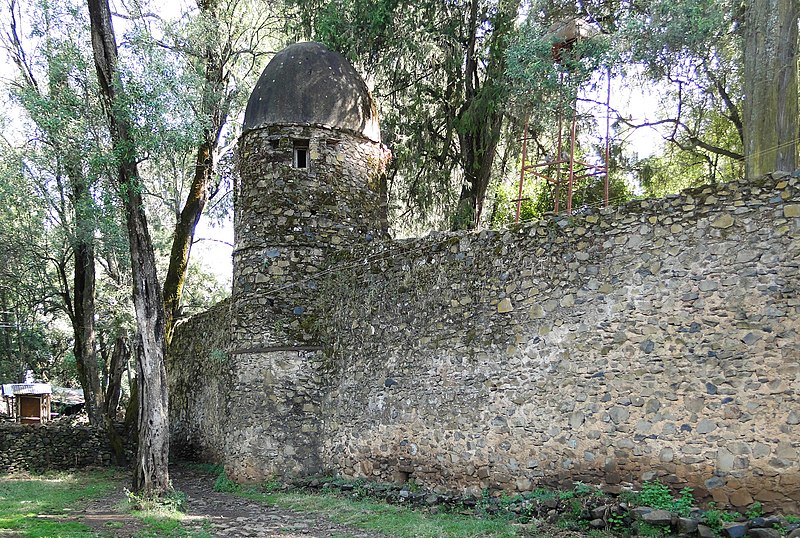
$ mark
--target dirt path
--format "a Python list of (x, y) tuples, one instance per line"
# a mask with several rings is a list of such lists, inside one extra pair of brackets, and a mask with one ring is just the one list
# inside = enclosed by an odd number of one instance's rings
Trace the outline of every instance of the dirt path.
[[(260, 537), (305, 538), (309, 537), (330, 538), (386, 538), (385, 535), (339, 525), (321, 516), (288, 510), (251, 501), (229, 494), (212, 491), (214, 477), (182, 467), (170, 468), (170, 474), (174, 487), (187, 495), (187, 509), (183, 524), (187, 530), (200, 532), (202, 530), (216, 537)], [(91, 502), (86, 509), (69, 518), (91, 526), (100, 537), (131, 538), (140, 534), (144, 530), (141, 521), (119, 511), (124, 497), (124, 489), (121, 485), (111, 496)]]
[(183, 468), (171, 471), (174, 487), (188, 495), (188, 516), (186, 520), (186, 526), (200, 529), (207, 520), (211, 525), (211, 535), (223, 537), (272, 537), (295, 538), (303, 537), (338, 538), (350, 537), (355, 538), (385, 538), (385, 535), (339, 525), (323, 517), (312, 514), (295, 512), (255, 502), (228, 494), (216, 492), (212, 489), (213, 478)]

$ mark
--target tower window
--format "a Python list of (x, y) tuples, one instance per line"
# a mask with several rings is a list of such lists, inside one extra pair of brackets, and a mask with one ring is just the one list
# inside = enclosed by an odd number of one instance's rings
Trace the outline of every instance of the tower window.
[(294, 146), (293, 159), (293, 167), (300, 169), (305, 169), (309, 168), (309, 144), (308, 140), (295, 140), (293, 146)]

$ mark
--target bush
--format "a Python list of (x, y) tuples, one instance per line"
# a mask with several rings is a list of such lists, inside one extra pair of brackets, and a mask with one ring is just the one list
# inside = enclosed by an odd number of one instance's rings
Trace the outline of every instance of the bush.
[(223, 470), (217, 477), (214, 483), (213, 489), (218, 492), (229, 493), (233, 493), (239, 491), (240, 485), (228, 478)]
[(673, 498), (671, 491), (666, 485), (658, 481), (648, 481), (643, 484), (641, 492), (635, 497), (635, 503), (641, 506), (647, 506), (655, 509), (664, 510), (676, 513), (681, 516), (688, 516), (694, 503), (692, 488), (685, 487), (681, 490), (680, 494), (677, 498)]

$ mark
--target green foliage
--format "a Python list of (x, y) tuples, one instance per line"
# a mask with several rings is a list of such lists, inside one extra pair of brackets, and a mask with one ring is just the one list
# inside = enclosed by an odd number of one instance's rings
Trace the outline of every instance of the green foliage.
[(661, 510), (665, 510), (676, 513), (682, 516), (688, 516), (690, 511), (694, 504), (693, 492), (692, 488), (686, 487), (681, 490), (678, 497), (673, 497), (670, 489), (664, 484), (658, 481), (648, 481), (643, 484), (640, 492), (633, 497), (633, 501), (635, 504)]
[[(537, 131), (548, 125), (554, 125), (556, 117), (560, 113), (568, 117), (571, 113), (573, 102), (579, 91), (590, 83), (593, 74), (601, 68), (609, 67), (613, 61), (611, 42), (607, 37), (600, 34), (577, 42), (569, 52), (563, 50), (559, 61), (554, 61), (553, 47), (557, 42), (548, 32), (553, 20), (546, 15), (538, 16), (531, 15), (517, 33), (507, 53), (507, 67), (506, 74), (511, 84), (511, 93), (518, 104), (523, 106), (532, 119), (531, 129)], [(534, 5), (531, 14), (544, 14), (543, 8)]]
[(173, 490), (163, 496), (156, 497), (142, 496), (126, 490), (126, 496), (132, 510), (140, 512), (167, 512), (181, 512), (185, 511), (187, 499), (186, 494), (177, 490)]
[(693, 506), (694, 506), (695, 502), (692, 488), (684, 487), (680, 492), (679, 496), (673, 501), (671, 511), (674, 512), (683, 517), (688, 517)]
[(719, 535), (722, 530), (723, 523), (734, 521), (740, 514), (733, 512), (722, 511), (716, 508), (716, 504), (712, 502), (709, 505), (709, 509), (703, 512), (702, 519), (703, 523), (713, 530), (715, 534)]
[(760, 517), (764, 514), (763, 507), (762, 503), (756, 500), (748, 509), (745, 514), (748, 519), (752, 519)]
[(227, 493), (233, 493), (239, 491), (240, 485), (228, 478), (224, 471), (215, 479), (213, 487), (214, 491), (222, 492)]
[(608, 524), (612, 531), (618, 533), (622, 533), (626, 526), (625, 516), (620, 513), (612, 513), (608, 515)]
[(594, 496), (603, 495), (600, 489), (596, 487), (579, 481), (575, 483), (573, 490), (576, 496), (581, 497)]
[(657, 538), (665, 536), (669, 534), (669, 527), (657, 526), (641, 521), (637, 523), (637, 534), (644, 537), (651, 538)]
[(680, 2), (669, 0), (648, 0), (641, 4), (639, 9), (629, 11), (621, 24), (620, 33), (623, 38), (620, 44), (620, 51), (628, 62), (646, 64), (652, 76), (661, 77), (670, 72), (676, 67), (682, 67), (684, 61), (713, 55), (722, 42), (730, 33), (732, 17), (736, 15), (735, 2), (728, 0), (716, 0), (711, 6), (707, 0), (684, 0)]
[(648, 481), (643, 484), (638, 497), (638, 504), (657, 509), (662, 509), (666, 510), (671, 504), (673, 500), (672, 495), (668, 487), (664, 484), (658, 481)]
[(421, 489), (420, 485), (413, 479), (409, 479), (405, 484), (405, 488), (409, 491), (414, 493), (420, 491)]

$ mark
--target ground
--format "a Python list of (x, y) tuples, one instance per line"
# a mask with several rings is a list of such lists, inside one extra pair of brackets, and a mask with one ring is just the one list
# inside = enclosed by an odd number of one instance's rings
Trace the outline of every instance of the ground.
[[(176, 467), (169, 470), (175, 488), (187, 495), (186, 514), (182, 525), (194, 535), (202, 536), (204, 529), (210, 536), (231, 537), (271, 537), (292, 538), (306, 537), (346, 538), (383, 538), (385, 535), (339, 525), (321, 516), (293, 511), (263, 504), (230, 494), (213, 491), (214, 476), (185, 467)], [(101, 536), (128, 538), (142, 536), (143, 525), (141, 520), (118, 510), (125, 496), (124, 487), (120, 486), (111, 497), (91, 502), (84, 511), (73, 516), (78, 520), (91, 527)]]
[[(331, 538), (387, 538), (392, 536), (338, 524), (323, 516), (305, 512), (297, 512), (253, 501), (232, 494), (213, 491), (214, 476), (196, 469), (184, 467), (175, 467), (169, 471), (175, 488), (187, 495), (186, 516), (183, 521), (184, 533), (169, 535), (182, 536), (242, 537), (247, 536), (293, 538), (308, 537)], [(100, 537), (129, 538), (148, 536), (140, 519), (124, 513), (125, 489), (121, 486), (109, 497), (91, 502), (86, 508), (67, 519), (73, 519), (91, 527)], [(535, 535), (540, 537), (577, 538), (585, 535), (555, 528), (544, 531), (541, 527)]]

